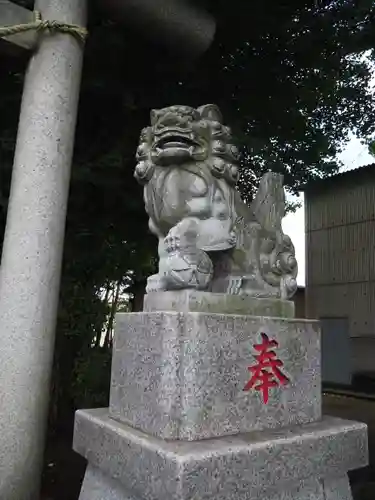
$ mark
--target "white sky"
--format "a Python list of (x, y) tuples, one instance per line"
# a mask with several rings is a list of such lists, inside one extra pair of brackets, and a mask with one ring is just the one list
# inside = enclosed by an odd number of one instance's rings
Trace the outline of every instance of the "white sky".
[[(299, 266), (299, 270), (297, 279), (298, 285), (303, 286), (305, 285), (305, 232), (304, 209), (303, 202), (302, 207), (294, 213), (287, 215), (283, 221), (283, 229), (286, 234), (290, 236), (295, 246), (296, 252), (296, 256)], [(375, 163), (375, 159), (367, 152), (367, 146), (362, 145), (359, 139), (352, 136), (350, 141), (345, 149), (338, 157), (344, 164), (344, 168), (341, 170), (351, 170), (358, 167), (372, 163)], [(302, 195), (298, 200), (303, 201)]]

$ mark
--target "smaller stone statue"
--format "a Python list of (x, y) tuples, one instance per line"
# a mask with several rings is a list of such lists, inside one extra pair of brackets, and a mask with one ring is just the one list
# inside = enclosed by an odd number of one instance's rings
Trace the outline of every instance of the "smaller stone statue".
[(220, 111), (215, 105), (205, 105), (197, 109), (186, 106), (173, 106), (151, 112), (151, 125), (142, 131), (137, 154), (136, 178), (144, 185), (144, 197), (150, 230), (159, 238), (159, 273), (148, 279), (147, 292), (191, 288), (219, 293), (244, 294), (259, 297), (290, 298), (296, 291), (297, 264), (292, 240), (282, 232), (282, 219), (285, 214), (285, 199), (282, 175), (269, 172), (262, 177), (256, 197), (250, 207), (244, 204), (235, 187), (238, 177), (238, 151), (232, 140), (230, 129), (224, 125)]

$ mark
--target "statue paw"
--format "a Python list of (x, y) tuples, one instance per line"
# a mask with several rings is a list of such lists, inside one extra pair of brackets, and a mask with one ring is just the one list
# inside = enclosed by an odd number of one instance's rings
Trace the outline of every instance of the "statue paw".
[(286, 299), (290, 299), (296, 292), (298, 287), (296, 278), (292, 276), (283, 276), (281, 280), (280, 286), (281, 292), (281, 298)]
[(161, 279), (160, 280), (160, 275), (156, 274), (151, 276), (147, 279), (146, 292), (147, 293), (155, 292), (159, 291), (163, 291), (165, 288)]
[(171, 231), (170, 231), (164, 240), (165, 248), (165, 249), (168, 254), (173, 253), (174, 253), (180, 249), (181, 245), (181, 239), (179, 235), (175, 234)]
[(227, 294), (236, 295), (240, 294), (241, 289), (243, 284), (243, 278), (239, 276), (231, 276), (228, 283), (228, 287), (226, 292)]

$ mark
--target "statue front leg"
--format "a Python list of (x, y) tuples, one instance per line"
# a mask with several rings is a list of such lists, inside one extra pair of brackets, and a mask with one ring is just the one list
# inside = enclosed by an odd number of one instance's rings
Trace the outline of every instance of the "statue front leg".
[(199, 232), (199, 220), (192, 218), (186, 218), (171, 229), (164, 241), (166, 256), (161, 263), (162, 281), (165, 290), (188, 289), (193, 289), (204, 290), (208, 288), (213, 276), (213, 264), (207, 253), (197, 247), (197, 240)]
[(158, 229), (154, 222), (150, 217), (149, 223), (149, 227), (150, 231), (158, 237), (158, 255), (159, 259), (158, 268), (158, 273), (150, 276), (147, 278), (146, 293), (148, 293), (166, 290), (165, 285), (163, 281), (164, 270), (166, 265), (166, 260), (168, 256), (164, 242), (165, 238)]

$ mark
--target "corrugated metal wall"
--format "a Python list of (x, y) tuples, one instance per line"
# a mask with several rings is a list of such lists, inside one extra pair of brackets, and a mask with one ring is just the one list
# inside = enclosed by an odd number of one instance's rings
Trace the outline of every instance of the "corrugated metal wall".
[[(375, 347), (375, 167), (372, 174), (359, 175), (351, 182), (338, 178), (336, 183), (331, 182), (328, 188), (324, 187), (320, 191), (316, 189), (305, 193), (306, 235), (306, 304), (307, 316), (316, 318), (327, 317), (348, 317), (350, 337), (369, 338), (367, 345), (373, 338)], [(358, 361), (361, 357), (359, 350), (363, 342), (353, 342), (354, 369), (358, 368)], [(375, 370), (375, 359), (373, 363)]]

